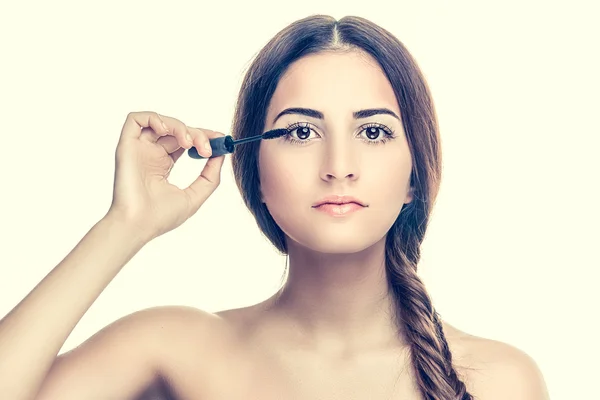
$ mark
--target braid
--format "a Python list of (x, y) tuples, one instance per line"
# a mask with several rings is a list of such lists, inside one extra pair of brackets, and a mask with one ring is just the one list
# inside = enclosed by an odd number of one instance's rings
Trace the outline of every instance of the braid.
[(401, 216), (388, 233), (386, 248), (386, 267), (389, 286), (396, 304), (396, 322), (404, 327), (406, 338), (410, 345), (411, 358), (417, 383), (425, 400), (473, 400), (472, 396), (467, 392), (465, 384), (460, 380), (452, 364), (452, 357), (439, 316), (435, 310), (423, 282), (417, 274), (417, 264), (420, 257), (420, 244), (427, 223), (415, 224), (419, 211), (409, 206), (402, 210)]
[(434, 322), (436, 326), (437, 334), (441, 341), (443, 352), (443, 357), (447, 364), (447, 375), (457, 397), (455, 398), (462, 400), (471, 400), (474, 398), (468, 393), (464, 383), (458, 376), (452, 365), (452, 356), (444, 333), (443, 328), (439, 315), (436, 311), (434, 314)]
[(472, 396), (467, 393), (465, 385), (458, 377), (452, 363), (451, 353), (448, 346), (439, 317), (433, 308), (423, 283), (412, 268), (393, 269), (394, 274), (390, 274), (390, 283), (397, 305), (397, 309), (402, 311), (399, 317), (403, 322), (406, 331), (406, 335), (411, 347), (411, 358), (415, 371), (417, 381), (425, 400), (472, 400)]

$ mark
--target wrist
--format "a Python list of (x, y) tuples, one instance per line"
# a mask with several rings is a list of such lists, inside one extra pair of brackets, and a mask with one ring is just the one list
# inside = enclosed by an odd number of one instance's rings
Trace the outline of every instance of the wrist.
[(107, 227), (108, 231), (131, 242), (135, 245), (142, 247), (154, 238), (146, 229), (145, 229), (122, 213), (115, 210), (110, 210), (99, 223)]

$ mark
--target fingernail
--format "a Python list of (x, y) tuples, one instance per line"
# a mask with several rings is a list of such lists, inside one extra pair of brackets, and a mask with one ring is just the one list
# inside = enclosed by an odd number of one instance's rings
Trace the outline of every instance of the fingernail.
[(188, 134), (190, 133), (186, 134), (186, 140), (189, 142), (193, 141), (192, 140), (192, 138), (190, 134)]
[(168, 132), (169, 132), (168, 128), (164, 122), (165, 121), (161, 121), (162, 127)]
[(209, 142), (205, 142), (204, 147), (207, 150), (211, 150), (211, 146)]

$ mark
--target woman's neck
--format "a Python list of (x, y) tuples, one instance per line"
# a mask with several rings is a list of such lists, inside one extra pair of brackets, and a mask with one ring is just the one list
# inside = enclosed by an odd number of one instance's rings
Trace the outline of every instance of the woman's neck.
[(270, 301), (270, 311), (293, 326), (296, 334), (309, 346), (326, 351), (346, 353), (396, 344), (400, 341), (397, 329), (393, 322), (395, 304), (392, 297), (389, 293), (385, 270), (385, 238), (379, 242), (356, 254), (330, 254), (316, 253), (293, 245), (288, 247), (290, 261), (288, 280)]

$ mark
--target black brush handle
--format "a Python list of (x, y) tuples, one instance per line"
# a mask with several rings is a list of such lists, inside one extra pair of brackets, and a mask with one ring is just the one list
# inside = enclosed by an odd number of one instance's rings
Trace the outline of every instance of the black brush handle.
[[(222, 137), (214, 138), (209, 140), (212, 149), (212, 153), (211, 158), (227, 154), (233, 153), (235, 148), (234, 143), (232, 136), (228, 135)], [(197, 159), (203, 159), (207, 158), (200, 155), (195, 147), (191, 147), (188, 151), (188, 155), (192, 158)]]

